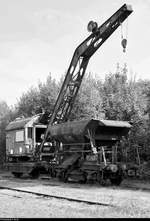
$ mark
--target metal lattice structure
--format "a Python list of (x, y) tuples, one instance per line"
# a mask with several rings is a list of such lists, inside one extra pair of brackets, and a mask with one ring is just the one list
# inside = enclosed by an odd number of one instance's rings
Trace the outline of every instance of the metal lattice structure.
[(49, 128), (55, 123), (59, 123), (67, 121), (69, 117), (72, 110), (73, 105), (79, 89), (84, 75), (89, 61), (92, 56), (98, 49), (110, 36), (122, 23), (132, 12), (132, 9), (130, 5), (125, 4), (117, 11), (105, 22), (100, 26), (93, 31), (91, 35), (84, 40), (76, 49), (67, 72), (62, 86), (55, 104), (53, 112), (51, 116), (50, 117), (49, 123), (46, 130), (44, 139), (42, 143), (41, 144), (40, 150), (42, 150), (42, 148), (49, 134)]

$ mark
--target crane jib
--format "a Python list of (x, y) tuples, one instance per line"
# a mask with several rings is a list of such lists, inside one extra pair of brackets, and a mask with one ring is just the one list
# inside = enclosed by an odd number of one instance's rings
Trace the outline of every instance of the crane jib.
[(55, 123), (59, 123), (67, 121), (71, 112), (72, 108), (83, 78), (86, 69), (90, 58), (98, 49), (110, 36), (122, 23), (132, 12), (133, 11), (131, 6), (126, 4), (124, 4), (120, 9), (116, 11), (113, 15), (100, 26), (77, 47), (74, 53), (69, 67), (60, 91), (54, 107), (52, 115), (50, 116), (50, 120), (45, 133), (44, 139), (41, 144), (40, 150), (41, 150), (47, 138), (49, 132), (49, 128)]

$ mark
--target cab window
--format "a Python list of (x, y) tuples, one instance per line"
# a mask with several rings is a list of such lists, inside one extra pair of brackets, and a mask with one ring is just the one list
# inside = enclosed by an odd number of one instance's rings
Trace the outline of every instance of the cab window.
[(16, 131), (15, 141), (18, 142), (20, 142), (24, 141), (24, 130), (19, 130), (21, 131)]

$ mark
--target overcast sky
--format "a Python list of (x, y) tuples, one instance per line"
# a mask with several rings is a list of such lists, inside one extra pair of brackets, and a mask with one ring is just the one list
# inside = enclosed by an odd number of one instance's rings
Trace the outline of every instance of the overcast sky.
[(150, 2), (149, 0), (127, 0), (126, 2), (121, 0), (33, 0), (0, 0), (0, 100), (5, 100), (10, 105), (15, 104), (22, 93), (27, 91), (32, 85), (36, 86), (39, 80), (44, 82), (50, 71), (53, 78), (59, 79), (61, 75), (67, 70), (75, 49), (89, 34), (87, 31), (87, 25), (90, 20), (95, 20), (100, 25), (125, 3), (131, 4), (134, 11), (128, 18), (128, 22), (124, 22), (123, 29), (124, 35), (128, 37), (127, 52), (123, 53), (121, 45), (121, 30), (119, 27), (94, 55), (91, 59), (86, 72), (90, 71), (94, 74), (103, 79), (106, 74), (116, 69), (116, 64), (118, 61), (121, 65), (127, 62), (130, 72), (136, 73), (137, 78), (150, 79)]

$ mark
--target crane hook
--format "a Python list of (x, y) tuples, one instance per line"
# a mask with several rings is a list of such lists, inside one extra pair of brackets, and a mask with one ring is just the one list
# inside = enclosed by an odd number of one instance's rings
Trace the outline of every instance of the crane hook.
[(127, 51), (126, 50), (127, 43), (127, 39), (123, 38), (121, 42), (121, 44), (123, 48), (123, 52)]
[(121, 39), (121, 44), (123, 48), (123, 52), (126, 52), (127, 41), (128, 29), (128, 21), (127, 19), (126, 32), (126, 38), (124, 38), (123, 34), (123, 30), (122, 23), (120, 23), (121, 27), (121, 37), (122, 41)]

